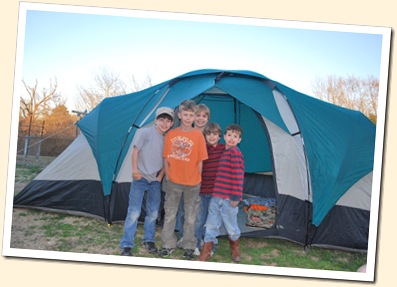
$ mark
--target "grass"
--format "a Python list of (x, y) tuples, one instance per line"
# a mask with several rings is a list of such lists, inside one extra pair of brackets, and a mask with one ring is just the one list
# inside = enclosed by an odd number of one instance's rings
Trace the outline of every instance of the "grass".
[(34, 177), (43, 169), (39, 166), (31, 166), (31, 167), (23, 165), (23, 164), (16, 164), (17, 172), (15, 176), (15, 182), (18, 183), (22, 183), (29, 182), (34, 179)]
[[(31, 209), (18, 209), (14, 210), (13, 219), (14, 223), (11, 235), (11, 247), (70, 252), (112, 255), (120, 255), (119, 243), (123, 232), (123, 223), (115, 223), (109, 226), (103, 221), (91, 218), (48, 212)], [(285, 240), (270, 238), (241, 238), (240, 243), (241, 256), (242, 260), (240, 264), (267, 266), (290, 267), (324, 270), (355, 271), (366, 262), (366, 254), (313, 247), (306, 252), (301, 245)], [(43, 167), (42, 163), (35, 164), (31, 162), (25, 163), (18, 161), (15, 182), (29, 182)], [(219, 243), (211, 262), (219, 262), (232, 263), (228, 241), (224, 238), (219, 238)], [(158, 256), (147, 253), (141, 242), (143, 234), (143, 226), (139, 223), (132, 256), (141, 257), (158, 258)], [(167, 258), (184, 260), (182, 249), (177, 249)], [(159, 242), (161, 227), (157, 227), (155, 235)], [(18, 222), (29, 221), (24, 229)], [(30, 245), (26, 246), (27, 241)]]

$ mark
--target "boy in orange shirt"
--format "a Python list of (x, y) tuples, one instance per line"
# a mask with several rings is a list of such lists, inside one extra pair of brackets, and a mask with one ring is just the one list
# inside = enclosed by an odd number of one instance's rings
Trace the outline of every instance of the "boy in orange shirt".
[(192, 127), (194, 121), (197, 106), (193, 100), (186, 100), (181, 103), (179, 107), (178, 117), (180, 118), (180, 127), (170, 130), (166, 135), (164, 145), (164, 165), (166, 178), (167, 182), (164, 207), (165, 213), (163, 228), (161, 234), (162, 247), (159, 252), (159, 257), (167, 257), (173, 252), (177, 245), (177, 239), (175, 233), (176, 216), (181, 198), (183, 193), (184, 206), (185, 214), (183, 230), (183, 249), (185, 249), (184, 257), (188, 259), (192, 259), (197, 240), (194, 233), (195, 229), (195, 222), (199, 207), (200, 199), (199, 195), (201, 182), (202, 162), (208, 158), (205, 139), (202, 132)]
[[(194, 123), (194, 128), (200, 130), (202, 133), (209, 120), (210, 116), (210, 111), (209, 107), (204, 104), (198, 104), (196, 109)], [(177, 246), (178, 248), (182, 248), (183, 244), (183, 229), (184, 219), (184, 215), (183, 194), (182, 196), (176, 217), (176, 230), (178, 230), (178, 234), (179, 240), (178, 238)]]

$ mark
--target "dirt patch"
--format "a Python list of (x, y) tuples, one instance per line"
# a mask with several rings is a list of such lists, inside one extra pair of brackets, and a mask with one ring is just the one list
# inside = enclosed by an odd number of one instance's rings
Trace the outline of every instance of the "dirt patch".
[(55, 242), (48, 239), (44, 233), (40, 228), (40, 215), (36, 213), (28, 212), (25, 209), (15, 208), (14, 207), (12, 217), (11, 239), (10, 246), (12, 248), (30, 249), (43, 250), (51, 250), (55, 244)]
[(14, 195), (18, 194), (26, 185), (26, 183), (17, 183), (19, 182), (15, 183), (14, 188)]

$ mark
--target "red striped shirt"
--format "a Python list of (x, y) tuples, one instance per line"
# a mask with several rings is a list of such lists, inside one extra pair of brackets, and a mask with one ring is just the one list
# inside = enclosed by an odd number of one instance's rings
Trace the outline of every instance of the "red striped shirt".
[(213, 196), (216, 196), (224, 198), (229, 198), (234, 201), (242, 201), (242, 195), (244, 179), (244, 159), (242, 153), (238, 147), (232, 147), (224, 151), (219, 162), (218, 169), (216, 175), (214, 187), (213, 192)]
[(212, 194), (214, 185), (215, 181), (215, 178), (220, 158), (225, 149), (225, 144), (217, 144), (215, 147), (207, 144), (208, 159), (203, 161), (202, 176), (201, 188), (200, 193), (207, 194)]

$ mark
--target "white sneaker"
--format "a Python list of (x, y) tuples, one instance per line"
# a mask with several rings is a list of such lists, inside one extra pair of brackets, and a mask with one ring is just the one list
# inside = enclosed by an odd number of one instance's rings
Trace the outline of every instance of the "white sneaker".
[(200, 251), (196, 246), (194, 253), (194, 255), (199, 256), (200, 255)]
[(177, 247), (181, 249), (183, 248), (183, 237), (181, 237), (177, 242)]

